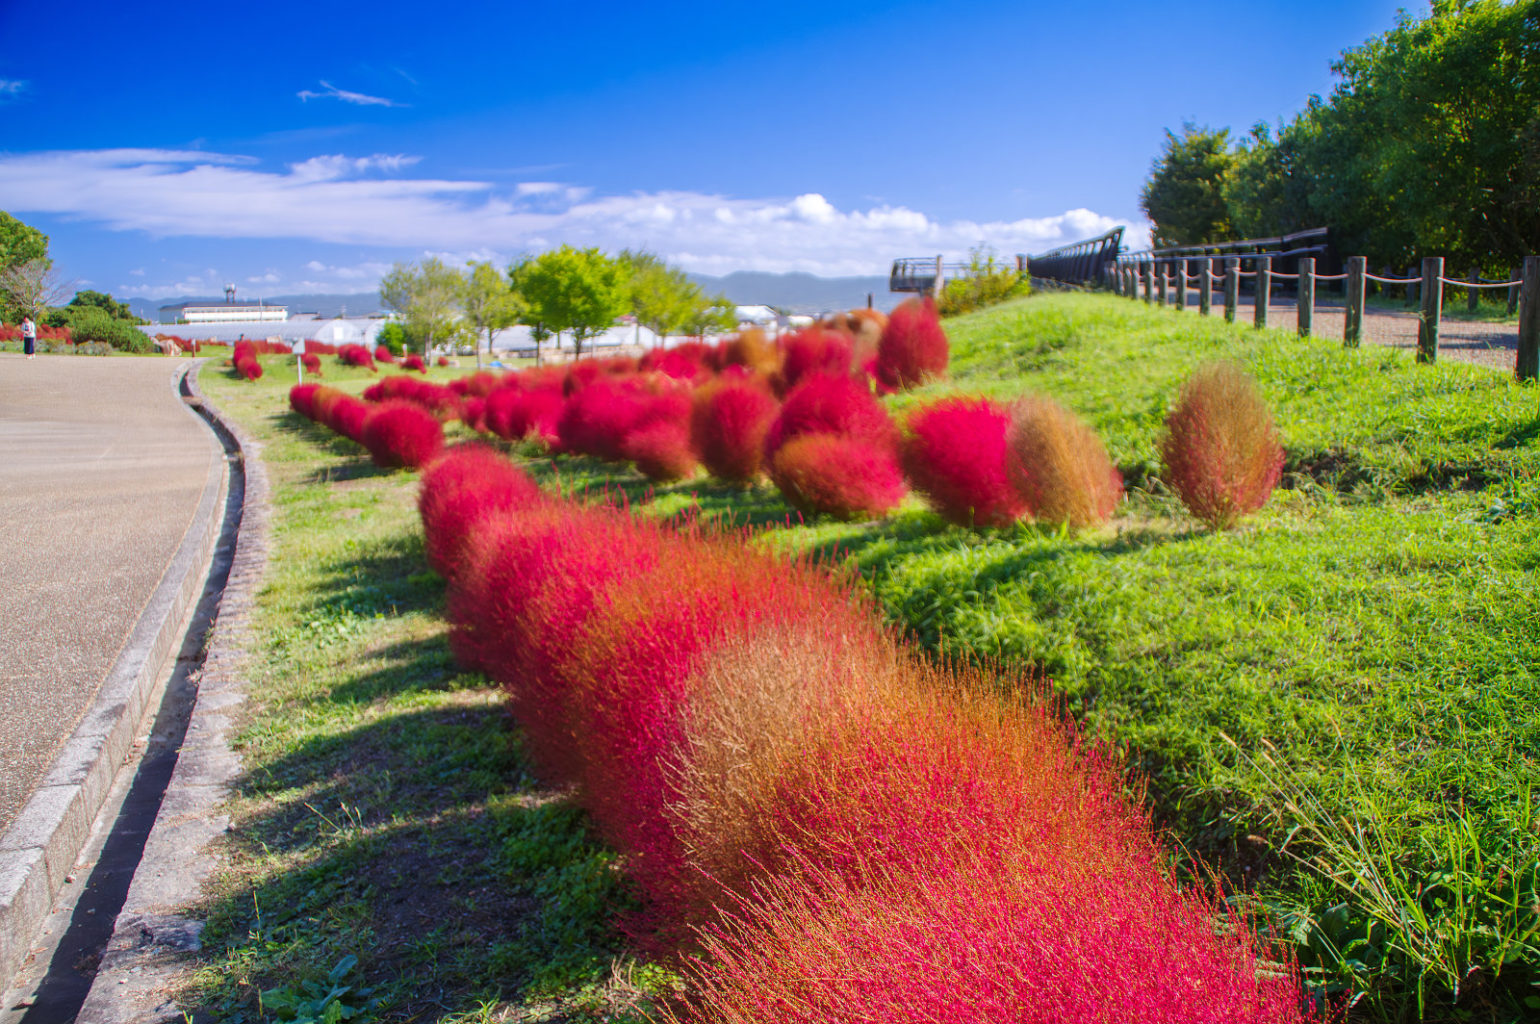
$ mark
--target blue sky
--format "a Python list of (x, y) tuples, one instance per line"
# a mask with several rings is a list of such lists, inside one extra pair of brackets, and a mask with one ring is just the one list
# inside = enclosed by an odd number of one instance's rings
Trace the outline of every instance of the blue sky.
[(0, 207), (49, 233), (60, 272), (87, 287), (149, 298), (215, 293), (229, 279), (246, 295), (370, 290), (392, 262), (423, 257), (508, 260), (558, 244), (647, 247), (698, 273), (800, 270), (825, 275), (884, 273), (893, 256), (964, 252), (981, 241), (1004, 253), (1039, 251), (1123, 224), (1144, 239), (1137, 195), (1167, 129), (1192, 121), (1243, 133), (1255, 121), (1284, 119), (1334, 83), (1328, 65), (1339, 52), (1393, 26), (1399, 4), (1377, 0), (1150, 3), (607, 3), (568, 4), (275, 2), (212, 16), (207, 3), (0, 3)]

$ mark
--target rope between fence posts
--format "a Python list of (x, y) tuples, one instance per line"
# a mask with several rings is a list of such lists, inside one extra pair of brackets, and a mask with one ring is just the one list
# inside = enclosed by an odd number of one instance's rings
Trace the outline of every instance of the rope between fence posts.
[(1498, 288), (1509, 288), (1522, 283), (1511, 281), (1476, 283), (1474, 282), (1440, 277), (1439, 279), (1442, 283), (1461, 287), (1481, 289)]
[(1389, 284), (1398, 284), (1421, 283), (1422, 277), (1405, 278), (1403, 279), (1383, 277), (1366, 273), (1364, 279)]
[(1349, 275), (1345, 274), (1332, 275), (1318, 274), (1315, 275), (1316, 280), (1328, 281), (1339, 280), (1346, 280)]
[(1288, 274), (1275, 271), (1270, 275), (1276, 279), (1298, 279), (1300, 275), (1296, 273), (1294, 274)]

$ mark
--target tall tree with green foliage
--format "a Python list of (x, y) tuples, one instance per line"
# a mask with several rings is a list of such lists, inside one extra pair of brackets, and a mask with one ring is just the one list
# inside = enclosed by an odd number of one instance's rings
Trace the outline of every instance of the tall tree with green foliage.
[(688, 327), (701, 311), (711, 304), (702, 288), (681, 269), (669, 265), (661, 257), (646, 251), (622, 250), (617, 259), (628, 268), (632, 308), (640, 324), (649, 328), (660, 338), (679, 332)]
[(472, 261), (462, 291), (463, 308), (467, 320), (475, 331), (476, 364), (479, 370), (482, 366), (481, 339), (485, 334), (488, 352), (491, 352), (494, 332), (517, 322), (520, 310), (517, 296), (513, 290), (509, 280), (490, 263)]
[(584, 341), (604, 333), (625, 310), (630, 298), (629, 277), (626, 265), (595, 248), (578, 249), (564, 243), (560, 248), (547, 251), (520, 264), (511, 273), (517, 290), (524, 304), (523, 322), (541, 325), (554, 332), (569, 331), (574, 339), (575, 355), (581, 359)]
[(1180, 137), (1166, 129), (1166, 140), (1161, 154), (1154, 162), (1141, 196), (1140, 207), (1154, 225), (1153, 241), (1156, 247), (1188, 245), (1228, 239), (1232, 233), (1223, 193), (1224, 181), (1234, 159), (1230, 151), (1228, 129), (1213, 131), (1186, 122)]
[(431, 257), (418, 264), (396, 263), (388, 274), (382, 279), (379, 290), (382, 303), (403, 315), (404, 326), (410, 336), (421, 343), (424, 357), (430, 356), (434, 345), (453, 336), (456, 332), (465, 279), (457, 269), (446, 265), (436, 257)]
[(114, 299), (110, 294), (91, 290), (82, 290), (76, 292), (65, 308), (68, 311), (92, 308), (99, 309), (115, 319), (125, 320), (135, 323), (141, 322), (139, 317), (135, 316), (128, 304)]
[(48, 259), (48, 237), (40, 231), (24, 223), (5, 211), (0, 211), (0, 269), (30, 261)]

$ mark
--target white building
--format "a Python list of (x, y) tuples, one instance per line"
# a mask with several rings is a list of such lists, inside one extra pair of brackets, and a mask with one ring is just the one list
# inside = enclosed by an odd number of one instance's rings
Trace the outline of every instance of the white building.
[(286, 306), (261, 303), (252, 304), (182, 303), (159, 307), (160, 323), (164, 325), (179, 324), (204, 324), (250, 322), (282, 322), (288, 320), (288, 310)]

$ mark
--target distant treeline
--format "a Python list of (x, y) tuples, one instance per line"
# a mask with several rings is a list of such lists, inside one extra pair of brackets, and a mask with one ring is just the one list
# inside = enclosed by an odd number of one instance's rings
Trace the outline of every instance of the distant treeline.
[(1169, 132), (1143, 192), (1141, 207), (1154, 223), (1156, 247), (1273, 235), (1324, 225), (1335, 227), (1339, 252), (1367, 256), (1372, 265), (1404, 266), (1420, 255), (1444, 255), (1457, 267), (1477, 266), (1487, 273), (1503, 272), (1540, 249), (1540, 0), (1437, 0), (1421, 21), (1406, 16), (1387, 33), (1345, 53), (1332, 67), (1341, 80), (1329, 98), (1312, 97), (1305, 110), (1275, 130), (1261, 122), (1233, 146), (1228, 129), (1215, 131), (1186, 124), (1180, 136)]

